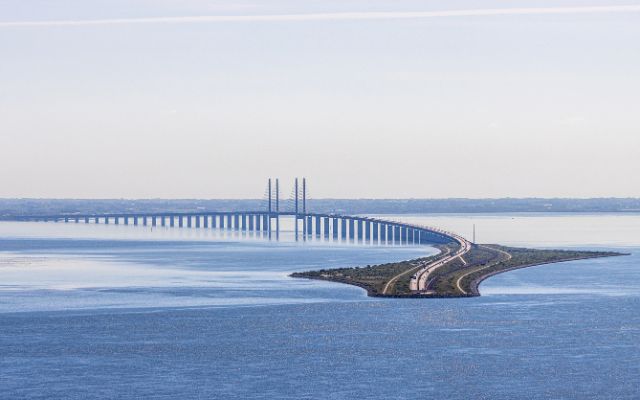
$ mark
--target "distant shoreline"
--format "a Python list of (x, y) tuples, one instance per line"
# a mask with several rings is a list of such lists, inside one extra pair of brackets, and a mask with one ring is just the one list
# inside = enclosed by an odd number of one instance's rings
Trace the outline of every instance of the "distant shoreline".
[[(437, 199), (309, 199), (307, 205), (310, 210), (319, 213), (333, 213), (355, 215), (371, 214), (392, 215), (427, 214), (503, 214), (526, 213), (615, 213), (629, 214), (640, 213), (640, 198), (592, 198), (588, 199), (566, 198), (493, 198), (477, 199), (459, 198)], [(43, 214), (85, 213), (122, 213), (151, 212), (155, 210), (161, 210), (165, 212), (183, 212), (232, 211), (240, 209), (257, 210), (266, 208), (265, 200), (258, 199), (68, 199), (0, 198), (0, 217)]]

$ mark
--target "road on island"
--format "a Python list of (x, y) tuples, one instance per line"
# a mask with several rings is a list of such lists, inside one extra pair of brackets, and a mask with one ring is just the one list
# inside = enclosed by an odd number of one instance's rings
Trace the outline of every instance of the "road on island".
[(413, 275), (410, 281), (410, 290), (416, 292), (423, 292), (427, 290), (429, 276), (437, 269), (458, 258), (460, 258), (466, 265), (466, 263), (462, 257), (471, 249), (472, 243), (460, 236), (456, 235), (454, 237), (461, 247), (453, 254), (447, 253), (442, 257), (432, 262), (427, 264)]
[(502, 262), (510, 260), (513, 257), (507, 252), (496, 248), (484, 246), (481, 245), (480, 247), (496, 251), (497, 251), (506, 257), (501, 259), (482, 268), (472, 270), (462, 275), (458, 278), (456, 282), (456, 286), (461, 293), (465, 294), (469, 294), (460, 286), (460, 282), (467, 276), (478, 271), (486, 269), (498, 264)]

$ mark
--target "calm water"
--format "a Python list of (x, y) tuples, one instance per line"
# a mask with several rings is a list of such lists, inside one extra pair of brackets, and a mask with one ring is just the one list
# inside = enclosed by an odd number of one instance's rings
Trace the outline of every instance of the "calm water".
[(288, 243), (272, 244), (253, 239), (240, 239), (192, 230), (148, 230), (142, 227), (0, 223), (0, 399), (33, 398), (187, 398), (290, 399), (313, 398), (343, 399), (362, 398), (535, 399), (640, 399), (640, 215), (519, 215), (503, 216), (452, 215), (395, 217), (448, 228), (469, 236), (475, 222), (478, 241), (544, 247), (615, 249), (630, 252), (631, 256), (547, 265), (495, 276), (481, 285), (482, 298), (453, 300), (391, 300), (367, 298), (362, 290), (343, 285), (286, 278), (290, 271), (328, 267), (360, 265), (417, 257), (434, 251), (428, 248), (389, 248)]

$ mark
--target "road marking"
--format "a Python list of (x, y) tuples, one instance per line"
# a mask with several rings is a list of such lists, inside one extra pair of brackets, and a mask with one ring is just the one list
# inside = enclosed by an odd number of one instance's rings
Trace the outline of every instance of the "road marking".
[(456, 283), (456, 287), (464, 294), (469, 294), (461, 288), (460, 283), (462, 279), (472, 273), (474, 273), (493, 266), (498, 264), (499, 263), (510, 260), (513, 256), (507, 252), (504, 251), (499, 249), (490, 247), (483, 245), (478, 245), (481, 247), (488, 249), (497, 251), (504, 254), (506, 258), (502, 260), (500, 260), (496, 262), (479, 269), (473, 270), (462, 275), (457, 279)]

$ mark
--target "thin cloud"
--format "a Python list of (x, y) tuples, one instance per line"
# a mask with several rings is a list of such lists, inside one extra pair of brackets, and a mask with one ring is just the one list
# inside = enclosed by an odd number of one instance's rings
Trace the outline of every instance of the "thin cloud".
[(640, 5), (623, 5), (617, 6), (562, 7), (530, 8), (478, 9), (438, 11), (400, 12), (353, 12), (331, 13), (295, 14), (263, 15), (249, 15), (166, 17), (103, 19), (79, 20), (22, 21), (12, 21), (0, 22), (0, 28), (23, 27), (50, 27), (137, 24), (153, 24), (170, 23), (174, 24), (193, 23), (221, 23), (244, 22), (305, 21), (371, 20), (382, 19), (419, 19), (449, 17), (471, 17), (517, 15), (573, 14), (617, 13), (640, 12)]

